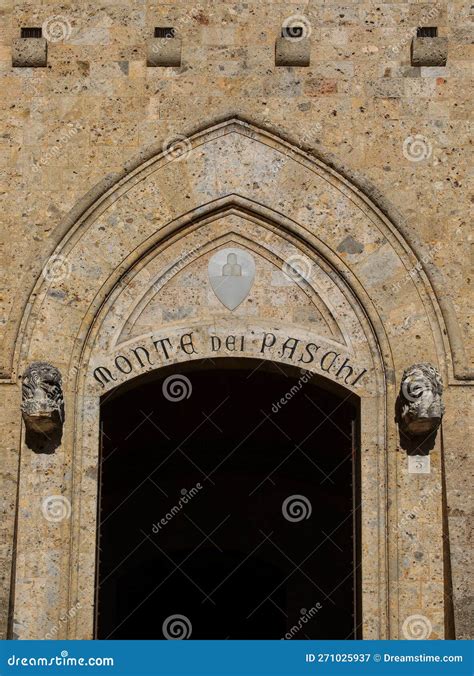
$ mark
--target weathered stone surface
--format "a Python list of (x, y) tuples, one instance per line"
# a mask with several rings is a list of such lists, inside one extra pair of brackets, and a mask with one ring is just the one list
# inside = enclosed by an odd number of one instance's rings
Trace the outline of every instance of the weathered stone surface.
[(448, 56), (448, 37), (442, 37), (424, 38), (422, 37), (414, 37), (412, 41), (411, 52), (411, 62), (412, 66), (423, 67), (438, 67), (446, 65)]
[(64, 412), (64, 406), (61, 375), (58, 369), (50, 364), (42, 362), (33, 362), (25, 371), (22, 378), (22, 401), (21, 408), (26, 427), (34, 432), (49, 433), (61, 426), (63, 422)]
[[(321, 346), (313, 371), (360, 397), (362, 413), (362, 519), (363, 633), (369, 638), (401, 637), (407, 616), (427, 614), (436, 638), (453, 634), (444, 612), (453, 614), (458, 637), (473, 637), (467, 610), (470, 597), (469, 500), (472, 472), (466, 412), (470, 407), (471, 281), (467, 226), (471, 207), (466, 189), (471, 110), (468, 8), (449, 1), (433, 22), (449, 40), (448, 67), (410, 67), (409, 51), (414, 31), (437, 6), (403, 2), (376, 6), (366, 1), (344, 7), (312, 2), (307, 10), (311, 61), (307, 68), (275, 68), (275, 39), (289, 15), (301, 11), (286, 3), (177, 2), (144, 6), (142, 0), (66, 5), (53, 1), (47, 3), (5, 3), (0, 42), (2, 213), (2, 235), (8, 246), (2, 258), (1, 335), (2, 512), (1, 629), (5, 636), (14, 549), (16, 553), (14, 596), (16, 634), (22, 638), (91, 638), (93, 621), (100, 395), (103, 388), (92, 375), (96, 367), (110, 364), (117, 383), (128, 380), (123, 357), (132, 360), (133, 374), (152, 368), (139, 346), (149, 347), (150, 333), (173, 342), (169, 359), (149, 351), (155, 368), (182, 360), (181, 338), (191, 331), (203, 359), (214, 358), (211, 336), (223, 357), (232, 355), (233, 336), (245, 336), (245, 357), (258, 357), (265, 332), (275, 335), (275, 343), (264, 350), (269, 358), (291, 361), (282, 347), (289, 335), (299, 340), (293, 359), (306, 358), (309, 341)], [(446, 412), (430, 453), (430, 474), (410, 475), (393, 414), (405, 366), (427, 361), (437, 366), (443, 381)], [(22, 440), (20, 373), (33, 361), (48, 361), (61, 369), (67, 410), (62, 441), (55, 453), (32, 453)], [(258, 263), (256, 279), (247, 297), (229, 316), (209, 285), (207, 268), (211, 254), (220, 246), (246, 247)], [(12, 43), (21, 26), (43, 24), (45, 4), (51, 16), (64, 15), (72, 31), (67, 39), (49, 44), (48, 68), (12, 68)], [(146, 68), (152, 27), (173, 25), (183, 40), (181, 68)], [(64, 495), (74, 504), (70, 522), (48, 524), (39, 507), (45, 495)], [(295, 255), (310, 272), (309, 281), (287, 279), (282, 265)], [(69, 599), (82, 603), (76, 619), (61, 623)], [(340, 356), (325, 374), (321, 360), (332, 349)], [(350, 385), (366, 367), (368, 378)], [(449, 555), (443, 562), (443, 544), (449, 539)]]
[(405, 369), (402, 378), (400, 393), (400, 422), (402, 430), (410, 436), (427, 436), (439, 427), (444, 413), (444, 405), (442, 401), (443, 386), (441, 377), (437, 369), (430, 364), (420, 363)]
[(0, 386), (0, 402), (2, 433), (0, 437), (0, 483), (1, 487), (0, 496), (0, 540), (2, 544), (0, 552), (0, 641), (8, 638), (7, 631), (10, 607), (9, 602), (11, 587), (13, 554), (15, 549), (15, 545), (13, 536), (17, 505), (17, 482), (19, 462), (19, 441), (21, 434), (21, 427), (18, 423), (18, 413), (21, 401), (21, 390), (14, 384)]
[(12, 66), (25, 68), (27, 67), (34, 68), (47, 66), (47, 56), (48, 48), (46, 38), (17, 38), (12, 41)]
[(179, 67), (181, 63), (182, 40), (178, 38), (156, 38), (154, 39), (150, 39), (147, 44), (147, 67)]
[(290, 38), (280, 37), (276, 39), (275, 48), (275, 66), (289, 66), (308, 67), (310, 64), (310, 51), (311, 43), (309, 38), (296, 39)]

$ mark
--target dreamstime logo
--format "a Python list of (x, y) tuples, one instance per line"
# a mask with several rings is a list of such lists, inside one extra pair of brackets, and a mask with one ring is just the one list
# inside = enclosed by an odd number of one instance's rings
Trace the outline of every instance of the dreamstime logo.
[[(167, 27), (165, 32), (162, 28), (161, 30), (163, 31), (161, 35), (160, 36), (161, 39), (170, 39), (175, 38), (176, 34), (175, 28), (171, 27)], [(154, 46), (154, 51), (159, 51), (159, 48), (158, 48)]]
[(72, 619), (76, 616), (77, 612), (81, 607), (81, 604), (82, 603), (78, 602), (73, 606), (65, 613), (60, 616), (58, 624), (54, 625), (48, 633), (46, 633), (44, 638), (47, 640), (51, 640), (54, 638), (56, 638), (62, 624), (66, 623), (68, 619)]
[(282, 36), (291, 39), (295, 41), (299, 41), (310, 37), (312, 30), (311, 24), (308, 18), (303, 15), (291, 15), (285, 19), (282, 25)]
[(411, 522), (419, 515), (425, 511), (429, 502), (435, 495), (441, 491), (441, 487), (438, 485), (429, 491), (423, 494), (423, 495), (415, 506), (405, 513), (398, 524), (393, 527), (394, 531), (401, 532), (405, 528), (409, 527)]
[(190, 380), (186, 376), (180, 375), (173, 375), (166, 378), (163, 383), (162, 388), (163, 395), (168, 401), (179, 402), (185, 399), (189, 399), (192, 393), (192, 385)]
[(192, 633), (192, 626), (190, 621), (185, 615), (176, 614), (166, 618), (163, 623), (162, 628), (163, 636), (168, 640), (180, 640), (189, 639)]
[(294, 395), (298, 393), (307, 382), (313, 377), (313, 373), (305, 369), (300, 370), (301, 375), (296, 384), (292, 386), (290, 390), (286, 392), (284, 396), (277, 401), (272, 404), (272, 412), (276, 414), (280, 410), (282, 406), (284, 406), (292, 399)]
[(196, 247), (188, 251), (183, 253), (180, 258), (172, 267), (168, 269), (166, 273), (153, 283), (152, 287), (155, 292), (157, 292), (174, 276), (179, 272), (186, 267), (200, 247)]
[(194, 498), (203, 487), (199, 482), (188, 491), (188, 490), (184, 488), (180, 491), (182, 496), (179, 500), (177, 504), (170, 509), (159, 522), (153, 524), (152, 531), (155, 535), (180, 512), (183, 508), (186, 505)]
[[(434, 25), (432, 23), (439, 13), (441, 9), (439, 3), (437, 3), (426, 12), (422, 13), (419, 21), (417, 26), (423, 26)], [(416, 36), (416, 29), (409, 29), (404, 35), (397, 45), (392, 46), (390, 49), (395, 55), (399, 53), (412, 38)]]
[(416, 135), (407, 137), (404, 141), (403, 146), (403, 154), (405, 158), (412, 162), (418, 162), (426, 160), (431, 156), (433, 148), (429, 140), (424, 136), (418, 134)]
[(51, 495), (43, 499), (41, 506), (42, 513), (45, 519), (50, 522), (57, 523), (69, 518), (71, 514), (71, 504), (67, 497), (62, 495)]
[(42, 25), (42, 35), (50, 42), (58, 42), (67, 40), (70, 36), (72, 31), (72, 27), (68, 18), (60, 15), (56, 15), (46, 19)]
[(55, 145), (49, 148), (39, 159), (37, 163), (33, 165), (33, 172), (35, 173), (39, 172), (42, 166), (48, 165), (50, 161), (60, 156), (64, 149), (64, 146), (78, 133), (82, 130), (81, 125), (77, 122), (73, 123), (68, 123), (63, 131), (61, 131), (60, 137)]
[(72, 267), (66, 256), (58, 254), (59, 255), (53, 255), (47, 262), (42, 271), (42, 275), (45, 280), (51, 282), (59, 282), (68, 278), (72, 272)]
[(313, 607), (308, 610), (305, 608), (300, 609), (301, 618), (299, 619), (297, 624), (293, 625), (283, 638), (289, 640), (301, 630), (304, 624), (307, 624), (317, 613), (322, 607), (321, 603), (317, 602)]
[(402, 633), (406, 640), (424, 640), (428, 638), (432, 631), (432, 625), (430, 621), (425, 615), (415, 614), (406, 618), (402, 626)]
[[(442, 249), (442, 243), (438, 243), (431, 247), (428, 251), (404, 276), (402, 280), (392, 284), (391, 288), (392, 292), (397, 293), (401, 291), (402, 287), (407, 284), (410, 279), (416, 280), (418, 275), (423, 271), (423, 264), (433, 261), (434, 256)], [(455, 236), (459, 233), (455, 232)]]
[(310, 124), (308, 128), (302, 133), (301, 139), (304, 145), (305, 144), (313, 145), (317, 140), (318, 135), (322, 132), (322, 124), (319, 122), (315, 122)]
[(307, 281), (311, 278), (312, 264), (308, 259), (302, 256), (294, 255), (287, 259), (284, 263), (282, 267), (283, 272), (289, 280), (295, 282)]
[(282, 511), (284, 518), (291, 522), (297, 522), (309, 519), (312, 513), (312, 505), (308, 498), (302, 495), (292, 495), (285, 499), (282, 505)]
[(407, 401), (414, 402), (418, 400), (424, 392), (430, 389), (429, 383), (427, 381), (418, 379), (411, 379), (407, 377), (402, 384), (402, 391), (403, 395)]
[(163, 144), (163, 152), (171, 158), (179, 161), (186, 158), (192, 150), (192, 146), (189, 138), (180, 134), (169, 137)]

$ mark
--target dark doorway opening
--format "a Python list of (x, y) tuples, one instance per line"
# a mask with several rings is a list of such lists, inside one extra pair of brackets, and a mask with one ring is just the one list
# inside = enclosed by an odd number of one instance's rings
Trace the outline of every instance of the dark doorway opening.
[(96, 635), (100, 639), (152, 639), (175, 638), (208, 639), (355, 639), (358, 543), (357, 448), (354, 432), (359, 406), (352, 396), (299, 369), (257, 360), (223, 358), (169, 367), (118, 388), (104, 398), (101, 408), (102, 451), (100, 476)]

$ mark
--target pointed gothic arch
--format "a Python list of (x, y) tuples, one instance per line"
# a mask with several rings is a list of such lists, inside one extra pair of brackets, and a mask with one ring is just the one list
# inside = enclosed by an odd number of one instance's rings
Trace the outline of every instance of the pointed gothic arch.
[[(290, 337), (301, 349), (317, 340), (323, 356), (333, 351), (341, 361), (327, 371), (321, 359), (302, 364), (336, 382), (343, 376), (344, 386), (358, 394), (362, 402), (362, 490), (367, 512), (379, 517), (364, 524), (362, 573), (364, 638), (398, 637), (403, 618), (417, 609), (400, 582), (400, 563), (409, 546), (396, 531), (401, 512), (413, 499), (413, 494), (396, 485), (405, 482), (403, 458), (397, 452), (397, 432), (393, 412), (401, 373), (407, 364), (427, 360), (437, 364), (447, 381), (453, 374), (442, 313), (425, 273), (410, 275), (418, 261), (399, 231), (358, 188), (332, 169), (272, 134), (240, 120), (228, 120), (194, 134), (179, 158), (162, 151), (144, 160), (104, 191), (78, 206), (53, 254), (64, 264), (64, 274), (54, 280), (40, 275), (21, 320), (14, 361), (17, 374), (32, 360), (50, 361), (63, 372), (66, 407), (66, 420), (62, 446), (48, 459), (23, 448), (20, 473), (20, 498), (40, 505), (47, 485), (42, 481), (31, 484), (31, 474), (39, 476), (48, 464), (48, 491), (67, 496), (72, 506), (71, 519), (58, 524), (45, 521), (40, 510), (19, 514), (15, 609), (23, 637), (42, 635), (45, 626), (57, 623), (58, 608), (70, 608), (81, 596), (81, 609), (63, 630), (68, 638), (90, 638), (94, 605), (95, 531), (100, 396), (106, 391), (142, 372), (170, 363), (212, 356), (212, 347), (206, 339), (212, 329), (217, 337), (240, 334), (249, 337), (242, 356), (261, 357), (289, 364), (303, 355), (284, 346)], [(225, 314), (200, 282), (193, 316), (167, 314), (165, 334), (150, 324), (157, 281), (174, 269), (169, 286), (192, 266), (203, 275), (200, 263), (218, 242), (231, 242), (246, 246), (261, 263), (262, 277), (258, 285), (254, 313)], [(296, 309), (290, 320), (270, 312), (264, 290), (276, 275), (283, 310), (293, 307), (281, 282), (282, 264), (297, 257), (310, 264), (308, 280), (292, 280)], [(143, 351), (130, 369), (112, 369), (119, 356), (130, 361), (130, 350), (141, 348), (151, 351), (149, 339), (167, 340), (181, 349), (146, 361)], [(311, 297), (323, 324), (334, 327), (332, 336), (303, 319)], [(51, 590), (44, 590), (41, 580), (52, 564), (58, 572), (52, 582), (59, 605), (50, 603)], [(31, 584), (37, 590), (38, 612), (33, 622), (26, 620)], [(28, 556), (32, 527), (43, 555), (39, 561)], [(192, 335), (201, 346), (198, 352), (183, 350), (182, 337)], [(441, 510), (441, 496), (435, 489), (429, 499), (432, 510)], [(93, 376), (103, 366), (114, 376), (104, 383)], [(434, 457), (433, 487), (440, 483), (440, 462)], [(179, 288), (170, 291), (171, 304), (179, 303)], [(351, 368), (355, 377), (348, 383), (343, 367)], [(276, 337), (272, 346), (261, 342), (267, 334)], [(127, 326), (137, 327), (140, 318), (140, 327), (120, 339)], [(356, 385), (352, 382), (360, 372), (368, 375)], [(441, 582), (434, 595), (442, 600)]]

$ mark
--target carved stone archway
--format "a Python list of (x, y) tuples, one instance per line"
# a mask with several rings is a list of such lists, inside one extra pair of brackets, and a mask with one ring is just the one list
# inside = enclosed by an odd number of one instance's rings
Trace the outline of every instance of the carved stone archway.
[[(439, 439), (433, 447), (430, 475), (408, 474), (406, 455), (399, 447), (394, 411), (400, 378), (406, 366), (423, 360), (436, 364), (446, 380), (452, 369), (442, 315), (425, 273), (409, 274), (418, 261), (397, 229), (368, 198), (335, 171), (272, 134), (233, 119), (193, 135), (180, 158), (162, 152), (146, 160), (89, 205), (69, 229), (53, 254), (64, 263), (64, 274), (54, 279), (40, 277), (22, 321), (15, 357), (19, 374), (34, 360), (50, 362), (63, 373), (66, 418), (61, 446), (51, 455), (37, 454), (24, 443), (21, 456), (14, 611), (16, 635), (22, 638), (44, 638), (52, 626), (58, 626), (56, 637), (92, 638), (94, 598), (95, 540), (100, 396), (111, 388), (148, 370), (185, 360), (212, 357), (218, 344), (220, 356), (231, 355), (238, 343), (241, 355), (299, 365), (341, 385), (359, 396), (361, 404), (362, 577), (363, 638), (398, 638), (405, 620), (429, 607), (433, 638), (444, 637), (444, 591), (441, 519), (441, 467)], [(222, 246), (243, 248), (256, 260), (257, 274), (249, 300), (231, 312), (221, 305), (208, 286), (207, 269), (209, 258)], [(45, 498), (60, 495), (67, 511), (61, 520), (45, 518)], [(422, 501), (424, 510), (415, 523), (406, 524), (406, 514)], [(60, 619), (74, 606), (78, 609), (67, 622)], [(423, 583), (429, 569), (430, 585)]]

